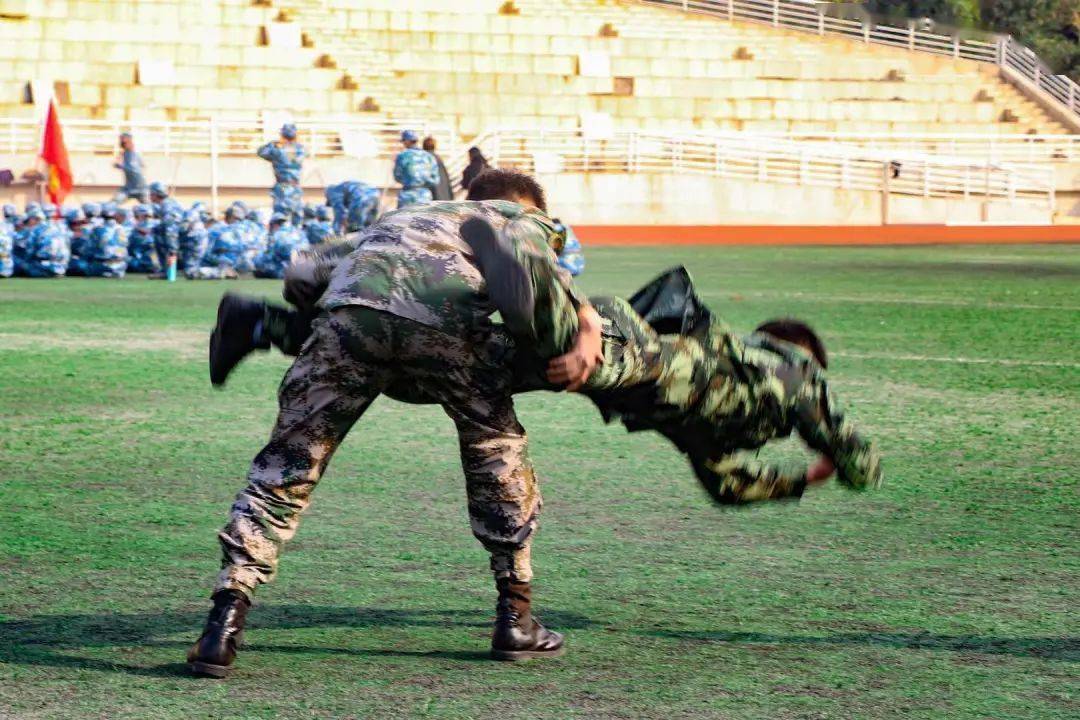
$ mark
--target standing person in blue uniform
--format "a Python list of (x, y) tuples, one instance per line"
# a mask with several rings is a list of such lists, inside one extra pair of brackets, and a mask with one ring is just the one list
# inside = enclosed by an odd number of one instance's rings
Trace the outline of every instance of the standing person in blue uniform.
[(585, 268), (585, 260), (581, 243), (570, 226), (555, 218), (553, 222), (558, 233), (558, 239), (554, 245), (557, 256), (557, 263), (575, 277), (581, 274)]
[(154, 230), (155, 250), (160, 271), (150, 277), (165, 278), (171, 263), (176, 262), (179, 251), (179, 240), (180, 226), (184, 213), (182, 206), (174, 199), (170, 197), (167, 187), (162, 182), (156, 181), (150, 184), (149, 191), (155, 214), (158, 220)]
[(273, 203), (273, 211), (289, 215), (293, 223), (298, 225), (302, 222), (303, 208), (303, 196), (300, 184), (302, 164), (307, 154), (303, 145), (296, 141), (297, 133), (296, 124), (286, 123), (281, 128), (279, 140), (267, 143), (258, 149), (257, 153), (259, 157), (271, 163), (275, 177), (275, 184), (271, 191)]
[(393, 174), (395, 180), (403, 186), (398, 197), (398, 209), (420, 203), (432, 202), (433, 196), (431, 188), (437, 185), (439, 181), (438, 165), (433, 155), (417, 147), (419, 137), (413, 130), (404, 130), (400, 138), (405, 149), (396, 156)]
[(119, 136), (119, 144), (121, 151), (114, 164), (115, 168), (122, 171), (124, 175), (124, 184), (114, 195), (113, 202), (120, 204), (132, 198), (140, 203), (146, 203), (148, 198), (148, 188), (145, 176), (144, 164), (140, 154), (135, 151), (132, 134), (125, 132)]

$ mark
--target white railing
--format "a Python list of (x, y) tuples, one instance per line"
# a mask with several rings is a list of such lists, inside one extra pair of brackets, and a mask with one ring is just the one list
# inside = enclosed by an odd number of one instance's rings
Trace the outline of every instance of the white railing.
[(836, 4), (812, 4), (780, 0), (639, 0), (645, 3), (712, 15), (731, 20), (742, 20), (825, 35), (840, 35), (867, 43), (880, 44), (1003, 66), (1019, 74), (1040, 90), (1062, 104), (1073, 114), (1080, 115), (1080, 86), (1066, 76), (1056, 74), (1031, 50), (1009, 37), (970, 32), (943, 34), (920, 28), (920, 21), (911, 19), (905, 27), (893, 26), (867, 19), (859, 20), (828, 15), (828, 10)]
[[(125, 131), (133, 132), (139, 152), (151, 155), (179, 155), (242, 156), (252, 154), (259, 145), (277, 136), (278, 124), (268, 127), (257, 117), (178, 122), (104, 121), (96, 120), (62, 120), (65, 143), (70, 153), (110, 154), (116, 152), (118, 133)], [(391, 158), (401, 149), (400, 132), (409, 127), (423, 136), (432, 135), (447, 152), (458, 152), (460, 144), (459, 138), (449, 124), (409, 118), (387, 119), (298, 122), (298, 138), (315, 157), (352, 156)], [(16, 155), (35, 155), (40, 148), (42, 128), (41, 122), (30, 119), (0, 119), (0, 152)]]
[(1080, 162), (1080, 135), (974, 134), (938, 134), (870, 133), (856, 134), (844, 133), (795, 133), (762, 134), (757, 137), (773, 137), (796, 142), (863, 147), (909, 154), (922, 154), (982, 162), (1035, 164)]
[[(574, 130), (545, 131), (502, 129), (487, 132), (474, 141), (492, 164), (538, 174), (573, 173), (685, 173), (761, 182), (820, 186), (935, 198), (961, 198), (1041, 205), (1052, 211), (1056, 189), (1053, 167), (970, 162), (854, 147), (797, 142), (777, 138), (636, 132), (616, 132), (604, 139), (590, 138)], [(455, 157), (447, 167), (457, 181), (465, 163), (462, 157)]]

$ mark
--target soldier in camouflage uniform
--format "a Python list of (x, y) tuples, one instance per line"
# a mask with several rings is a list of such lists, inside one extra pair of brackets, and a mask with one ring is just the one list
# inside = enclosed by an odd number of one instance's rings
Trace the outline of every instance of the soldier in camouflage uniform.
[(307, 224), (304, 231), (308, 244), (314, 246), (322, 244), (335, 234), (332, 219), (332, 209), (326, 205), (319, 205), (315, 210), (315, 216), (314, 220)]
[(418, 136), (413, 130), (405, 130), (400, 137), (405, 149), (396, 156), (393, 173), (394, 179), (403, 186), (398, 196), (398, 209), (414, 204), (430, 202), (434, 199), (431, 188), (439, 183), (438, 164), (434, 156), (417, 146)]
[(156, 222), (152, 217), (152, 209), (147, 203), (135, 206), (132, 213), (133, 219), (128, 238), (128, 272), (139, 273), (154, 273), (160, 269), (158, 265), (154, 248), (154, 238)]
[(201, 210), (194, 207), (185, 213), (178, 236), (178, 272), (186, 274), (197, 271), (208, 248), (208, 232), (203, 223)]
[[(235, 657), (236, 642), (254, 589), (274, 576), (282, 544), (292, 537), (312, 492), (338, 444), (378, 395), (393, 386), (406, 386), (414, 399), (441, 404), (458, 429), (472, 530), (489, 553), (500, 599), (491, 652), (501, 659), (552, 656), (562, 652), (562, 636), (545, 629), (531, 615), (531, 540), (542, 502), (523, 427), (517, 422), (510, 394), (513, 375), (493, 352), (498, 352), (485, 283), (458, 231), (464, 220), (481, 217), (500, 229), (512, 224), (512, 233), (536, 271), (534, 278), (559, 285), (557, 290), (537, 286), (536, 297), (558, 296), (583, 314), (578, 319), (599, 349), (599, 326), (588, 321), (588, 306), (580, 300), (568, 276), (557, 269), (549, 243), (555, 229), (544, 213), (507, 201), (433, 203), (388, 214), (362, 234), (330, 248), (294, 273), (309, 276), (308, 287), (327, 282), (329, 287), (318, 303), (322, 313), (280, 388), (280, 413), (270, 441), (253, 462), (246, 487), (233, 505), (230, 521), (219, 535), (224, 557), (206, 630), (188, 656), (194, 673), (224, 676)], [(544, 319), (548, 325), (562, 323), (561, 317)], [(230, 322), (219, 314), (219, 328)], [(212, 357), (219, 336), (211, 339)]]
[(27, 212), (26, 221), (15, 238), (15, 273), (31, 277), (57, 277), (65, 275), (70, 257), (70, 249), (67, 238), (59, 228), (48, 222), (43, 211), (38, 207)]
[(274, 212), (288, 215), (293, 223), (299, 225), (303, 219), (303, 192), (300, 184), (302, 164), (306, 156), (306, 148), (296, 141), (297, 131), (295, 124), (288, 123), (282, 126), (279, 140), (266, 143), (257, 150), (257, 155), (272, 164), (276, 182), (271, 191)]
[(285, 270), (292, 261), (297, 252), (307, 247), (306, 240), (299, 230), (290, 224), (286, 215), (277, 212), (270, 219), (269, 238), (266, 249), (254, 259), (254, 271), (255, 277), (280, 279), (284, 277)]
[(13, 250), (14, 246), (14, 227), (4, 219), (0, 217), (0, 277), (11, 277), (14, 272)]
[(185, 274), (190, 279), (236, 279), (238, 275), (237, 267), (244, 262), (244, 254), (247, 248), (247, 228), (241, 223), (245, 216), (243, 207), (233, 204), (225, 212), (226, 223), (215, 223), (208, 232), (208, 247), (201, 261), (201, 265)]
[(90, 229), (83, 255), (80, 259), (79, 274), (92, 277), (123, 278), (127, 267), (127, 238), (122, 227), (115, 220), (113, 207), (103, 210), (102, 223)]
[(160, 271), (150, 276), (156, 278), (164, 278), (169, 264), (178, 260), (180, 227), (183, 220), (184, 211), (179, 202), (169, 196), (168, 188), (163, 183), (156, 181), (150, 184), (149, 191), (157, 221), (154, 227), (154, 247)]

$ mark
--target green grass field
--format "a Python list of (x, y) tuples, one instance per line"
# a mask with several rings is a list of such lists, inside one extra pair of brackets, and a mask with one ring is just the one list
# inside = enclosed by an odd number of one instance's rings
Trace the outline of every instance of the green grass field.
[[(545, 519), (534, 550), (538, 615), (568, 636), (568, 654), (560, 660), (509, 665), (485, 659), (494, 600), (485, 553), (469, 533), (453, 428), (440, 410), (378, 401), (337, 455), (294, 542), (286, 550), (279, 579), (260, 593), (236, 675), (224, 682), (187, 677), (182, 656), (201, 629), (219, 557), (215, 534), (272, 424), (284, 357), (263, 354), (242, 366), (224, 393), (210, 389), (205, 368), (206, 337), (220, 293), (227, 288), (276, 296), (280, 286), (270, 281), (164, 284), (143, 280), (0, 281), (0, 718), (510, 718), (1060, 718), (1080, 716), (1080, 444), (1080, 247), (968, 247), (917, 249), (593, 249), (582, 285), (591, 293), (628, 294), (669, 264), (687, 264), (712, 307), (742, 331), (770, 316), (797, 314), (817, 323), (834, 354), (833, 386), (886, 454), (886, 488), (858, 496), (831, 485), (796, 503), (731, 510), (711, 506), (680, 457), (659, 438), (604, 426), (583, 398), (537, 394), (518, 401), (546, 493)], [(788, 442), (768, 453), (793, 461), (801, 452)]]

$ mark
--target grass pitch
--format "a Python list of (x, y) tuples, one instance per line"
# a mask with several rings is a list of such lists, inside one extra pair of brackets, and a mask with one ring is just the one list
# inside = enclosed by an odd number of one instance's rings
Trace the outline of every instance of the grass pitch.
[[(157, 284), (137, 277), (124, 280), (0, 281), (0, 718), (612, 717), (625, 718), (1056, 718), (1080, 716), (1080, 492), (1080, 352), (1080, 249), (1073, 246), (917, 249), (593, 249), (582, 285), (591, 293), (628, 294), (669, 264), (686, 263), (713, 308), (739, 330), (776, 315), (800, 315), (819, 325), (834, 355), (832, 377), (842, 399), (885, 450), (887, 487), (858, 497), (831, 485), (797, 503), (733, 510), (711, 506), (679, 456), (661, 438), (604, 426), (583, 398), (539, 394), (519, 400), (547, 501), (535, 551), (539, 616), (568, 635), (568, 654), (561, 660), (514, 665), (485, 660), (494, 595), (482, 549), (469, 534), (453, 429), (440, 410), (378, 401), (337, 454), (295, 541), (286, 549), (279, 580), (261, 591), (236, 676), (224, 682), (189, 678), (181, 662), (200, 630), (218, 560), (216, 532), (274, 418), (276, 386), (287, 363), (281, 356), (262, 355), (243, 365), (224, 393), (209, 388), (205, 364), (206, 337), (219, 294), (228, 288), (277, 296), (275, 282)], [(801, 452), (790, 442), (769, 452), (790, 461)]]

